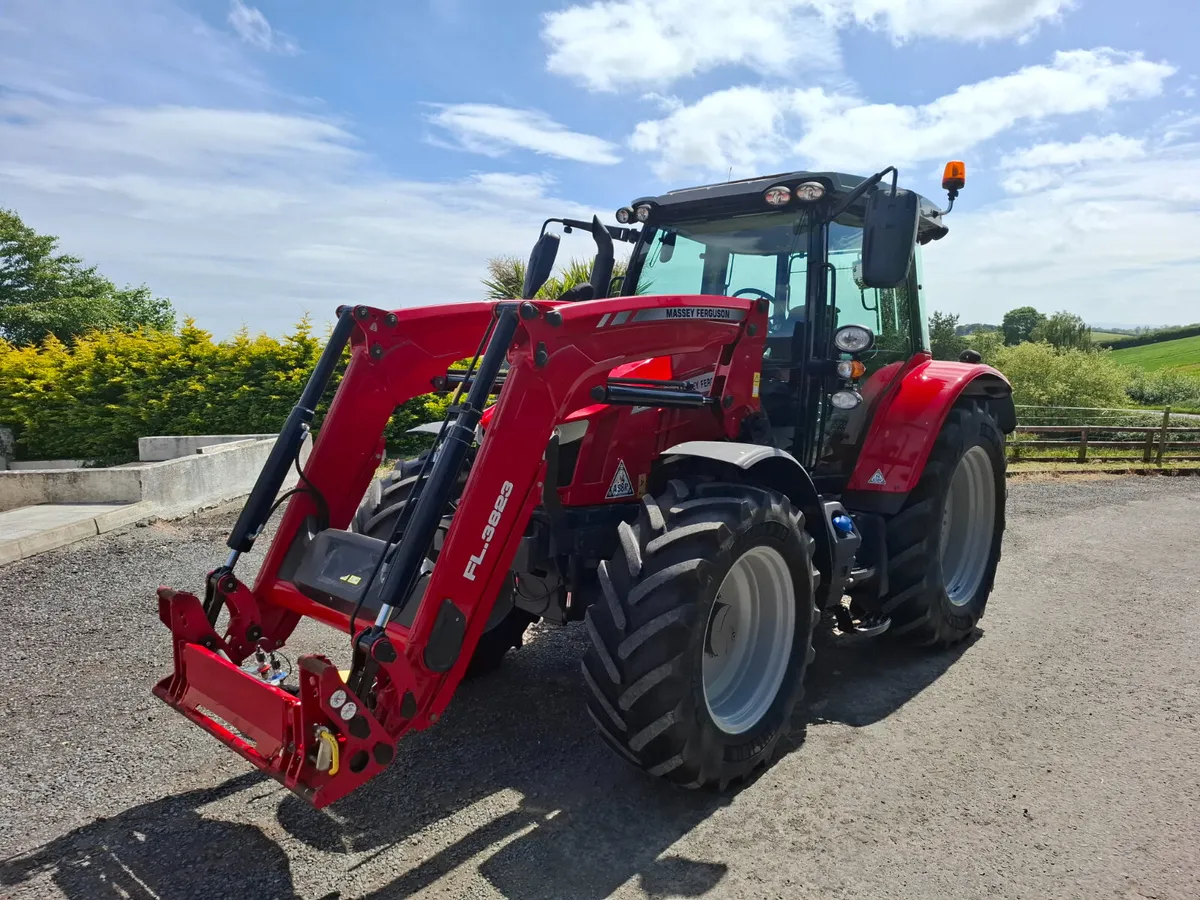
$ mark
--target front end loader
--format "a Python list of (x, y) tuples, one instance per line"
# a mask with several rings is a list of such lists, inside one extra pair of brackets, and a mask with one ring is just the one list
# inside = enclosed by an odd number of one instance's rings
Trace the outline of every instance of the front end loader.
[[(1004, 524), (1004, 434), (1015, 426), (1010, 386), (999, 372), (975, 362), (934, 362), (928, 354), (918, 248), (945, 235), (944, 212), (898, 184), (891, 168), (869, 178), (802, 172), (690, 189), (639, 200), (617, 213), (621, 227), (555, 219), (591, 233), (598, 247), (591, 281), (551, 300), (532, 299), (551, 272), (559, 238), (545, 227), (531, 257), (522, 300), (391, 311), (346, 306), (227, 542), (231, 552), (198, 594), (159, 588), (159, 612), (174, 641), (174, 671), (154, 688), (162, 700), (318, 808), (338, 800), (389, 767), (404, 734), (436, 723), (464, 676), (497, 666), (533, 622), (582, 623), (591, 641), (580, 668), (588, 710), (609, 747), (632, 764), (681, 785), (726, 787), (768, 764), (801, 696), (815, 628), (826, 614), (846, 640), (894, 637), (938, 648), (963, 640), (982, 615), (998, 563)], [(385, 429), (397, 406), (432, 389), (455, 392), (445, 421), (428, 427), (433, 446), (379, 479)], [(321, 654), (301, 656), (293, 673), (277, 672), (272, 663), (302, 617), (312, 617), (349, 636), (348, 668)], [(243, 582), (236, 567), (285, 498), (283, 516), (254, 583)], [(348, 344), (351, 358), (303, 468), (298, 463), (320, 399)], [(635, 245), (620, 296), (610, 296), (614, 239)], [(944, 180), (953, 201), (963, 177), (956, 162)], [(293, 465), (301, 480), (279, 496)]]

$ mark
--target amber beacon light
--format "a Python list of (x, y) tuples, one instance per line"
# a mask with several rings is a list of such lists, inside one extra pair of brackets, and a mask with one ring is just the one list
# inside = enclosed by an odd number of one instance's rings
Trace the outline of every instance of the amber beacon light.
[(945, 165), (942, 183), (943, 189), (955, 194), (965, 186), (965, 164), (961, 161), (950, 161)]

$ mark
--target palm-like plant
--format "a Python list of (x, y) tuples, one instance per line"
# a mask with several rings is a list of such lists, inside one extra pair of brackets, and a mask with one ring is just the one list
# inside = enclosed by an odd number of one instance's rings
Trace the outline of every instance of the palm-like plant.
[[(482, 279), (487, 299), (502, 300), (520, 298), (526, 273), (526, 262), (514, 256), (501, 256), (489, 259), (487, 263), (488, 277)], [(590, 281), (593, 265), (593, 260), (576, 258), (571, 260), (544, 284), (535, 295), (537, 299), (553, 299), (579, 284)], [(623, 279), (628, 267), (628, 259), (616, 259), (613, 268), (613, 277)]]

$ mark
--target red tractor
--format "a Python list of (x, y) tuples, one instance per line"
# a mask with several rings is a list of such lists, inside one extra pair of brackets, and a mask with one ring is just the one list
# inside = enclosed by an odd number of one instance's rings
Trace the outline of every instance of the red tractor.
[[(589, 710), (604, 740), (629, 763), (681, 785), (724, 787), (769, 762), (802, 691), (815, 626), (826, 613), (838, 633), (944, 647), (967, 637), (983, 614), (1000, 556), (1005, 506), (1004, 434), (1016, 427), (1010, 387), (1004, 376), (974, 359), (932, 361), (921, 278), (920, 246), (946, 235), (945, 212), (897, 183), (892, 168), (868, 178), (803, 171), (688, 189), (638, 200), (616, 213), (620, 226), (552, 219), (591, 232), (598, 246), (591, 281), (550, 302), (532, 299), (551, 272), (560, 238), (544, 225), (527, 270), (522, 300), (393, 310), (341, 307), (333, 334), (228, 540), (231, 556), (209, 575), (202, 597), (160, 587), (159, 614), (174, 636), (175, 667), (154, 693), (225, 744), (319, 808), (345, 795), (387, 768), (404, 733), (436, 723), (464, 675), (496, 666), (534, 621), (583, 622), (591, 643), (580, 667)], [(456, 395), (428, 450), (377, 480), (385, 428), (398, 405), (432, 388)], [(243, 582), (234, 571), (280, 502), (277, 498), (347, 342), (351, 359), (254, 584)], [(303, 615), (349, 634), (348, 669), (321, 655), (304, 655), (290, 674), (276, 656)], [(611, 283), (614, 240), (634, 244), (622, 289)], [(949, 164), (944, 182), (952, 204), (964, 180), (962, 163)]]

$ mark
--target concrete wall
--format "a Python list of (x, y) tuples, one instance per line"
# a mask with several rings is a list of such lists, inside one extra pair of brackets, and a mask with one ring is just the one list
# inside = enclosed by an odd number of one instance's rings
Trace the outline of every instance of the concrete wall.
[(15, 471), (20, 470), (74, 469), (82, 468), (86, 465), (84, 460), (57, 459), (59, 460), (9, 461), (8, 468)]
[[(275, 435), (260, 439), (234, 435), (222, 446), (208, 446), (205, 452), (159, 462), (144, 463), (112, 468), (90, 468), (47, 470), (0, 471), (0, 511), (31, 505), (51, 503), (150, 503), (160, 516), (184, 515), (201, 508), (238, 498), (249, 493), (275, 442)], [(307, 439), (301, 451), (301, 462), (306, 461), (312, 442)], [(296, 483), (295, 471), (291, 469), (284, 486)]]
[(14, 454), (14, 438), (13, 433), (10, 428), (0, 426), (0, 471), (6, 470), (9, 466)]
[(162, 461), (191, 455), (213, 446), (233, 442), (240, 442), (246, 440), (257, 440), (274, 439), (275, 434), (243, 434), (241, 435), (200, 435), (178, 436), (154, 436), (139, 438), (138, 445), (139, 460), (143, 462)]
[(139, 472), (133, 468), (107, 469), (80, 469), (60, 470), (24, 470), (0, 472), (0, 511), (31, 505), (54, 503), (136, 503), (142, 499)]

